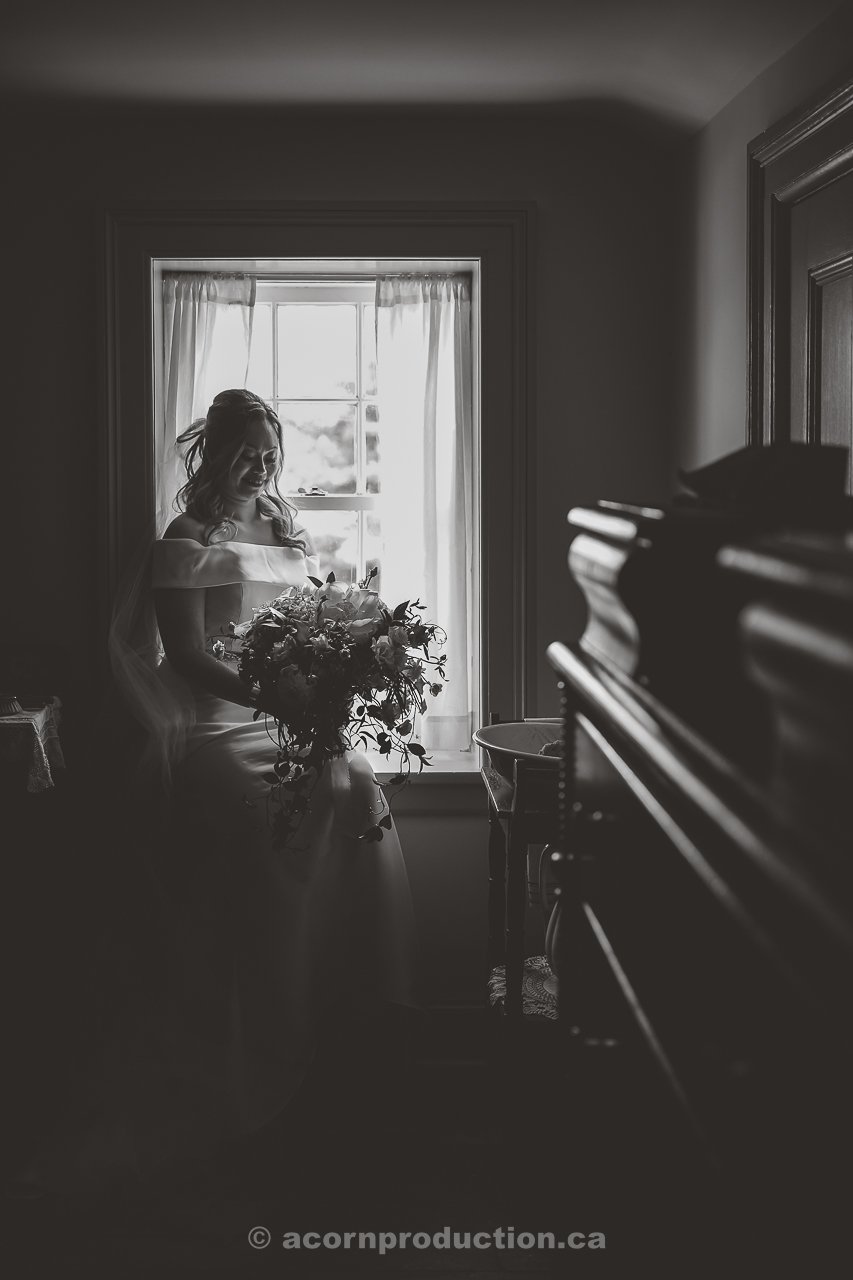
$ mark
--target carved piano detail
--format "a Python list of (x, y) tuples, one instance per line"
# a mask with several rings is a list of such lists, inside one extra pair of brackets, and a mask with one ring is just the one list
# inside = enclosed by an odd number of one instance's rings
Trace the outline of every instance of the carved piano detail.
[[(562, 777), (563, 817), (559, 864), (567, 939), (558, 940), (561, 1016), (581, 1045), (587, 1018), (598, 1036), (611, 1029), (638, 1072), (651, 1065), (682, 1125), (744, 1206), (767, 1218), (786, 1214), (813, 1221), (839, 1197), (830, 1162), (849, 1158), (853, 1136), (853, 720), (853, 518), (842, 492), (844, 459), (816, 462), (799, 507), (790, 505), (791, 454), (762, 500), (712, 500), (680, 501), (665, 511), (607, 503), (570, 512), (576, 531), (568, 563), (589, 604), (589, 623), (577, 646), (552, 644), (547, 653), (564, 690), (567, 755)], [(607, 840), (590, 846), (582, 814), (592, 806), (613, 815)]]
[[(569, 524), (579, 531), (569, 550), (569, 568), (587, 600), (590, 616), (579, 647), (593, 659), (624, 675), (694, 723), (701, 723), (712, 741), (726, 740), (730, 703), (751, 695), (742, 679), (735, 620), (748, 597), (740, 581), (725, 578), (716, 560), (720, 547), (732, 537), (747, 536), (757, 527), (754, 519), (698, 510), (663, 511), (603, 502), (595, 508), (574, 508), (569, 514)], [(746, 755), (747, 744), (741, 740), (729, 745)]]
[(787, 819), (806, 831), (818, 831), (827, 842), (847, 841), (846, 863), (853, 854), (853, 638), (853, 535), (788, 534), (722, 550), (720, 565), (749, 584), (753, 598), (739, 619), (746, 669), (768, 701), (773, 726), (770, 786), (775, 803)]
[[(762, 711), (753, 686), (746, 680), (736, 622), (753, 589), (737, 575), (727, 574), (717, 555), (723, 546), (782, 529), (840, 530), (853, 519), (853, 506), (844, 496), (846, 449), (789, 444), (777, 449), (745, 449), (697, 472), (681, 474), (687, 491), (667, 510), (604, 501), (569, 511), (569, 524), (578, 531), (569, 550), (569, 569), (586, 597), (589, 618), (579, 646), (593, 658), (655, 693), (657, 699), (749, 766), (763, 746)], [(749, 701), (752, 714), (746, 739), (742, 699)]]

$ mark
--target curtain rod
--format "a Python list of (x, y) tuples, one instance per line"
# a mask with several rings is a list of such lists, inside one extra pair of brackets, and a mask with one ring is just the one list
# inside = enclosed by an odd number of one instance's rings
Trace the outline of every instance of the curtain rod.
[(259, 283), (302, 284), (325, 284), (329, 285), (355, 283), (372, 283), (380, 276), (392, 278), (417, 278), (426, 277), (440, 279), (447, 279), (459, 276), (473, 276), (473, 271), (467, 270), (445, 271), (441, 272), (417, 271), (411, 272), (397, 271), (374, 272), (367, 274), (352, 274), (338, 273), (334, 275), (324, 276), (316, 272), (304, 276), (300, 275), (289, 276), (261, 272), (213, 271), (203, 271), (196, 269), (179, 269), (167, 268), (163, 270), (163, 275), (208, 275), (221, 278), (253, 278)]

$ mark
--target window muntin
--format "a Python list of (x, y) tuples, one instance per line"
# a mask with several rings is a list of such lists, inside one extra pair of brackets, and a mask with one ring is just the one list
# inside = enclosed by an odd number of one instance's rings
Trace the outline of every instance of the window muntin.
[(285, 457), (281, 488), (305, 514), (322, 563), (342, 581), (358, 581), (375, 566), (381, 590), (381, 525), (374, 501), (381, 487), (381, 452), (376, 377), (374, 279), (356, 282), (312, 281), (258, 281), (248, 384), (272, 404), (283, 426)]

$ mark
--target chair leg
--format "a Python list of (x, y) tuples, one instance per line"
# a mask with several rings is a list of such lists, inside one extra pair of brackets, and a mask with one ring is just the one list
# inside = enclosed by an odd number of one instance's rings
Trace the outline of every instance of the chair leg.
[(489, 871), (488, 910), (488, 963), (490, 971), (497, 965), (505, 962), (506, 902), (506, 876), (507, 866), (505, 837), (500, 821), (492, 816), (490, 820), (488, 849)]
[(506, 1014), (510, 1017), (522, 1017), (522, 986), (525, 944), (526, 887), (526, 844), (514, 834), (511, 823), (507, 844), (506, 933)]

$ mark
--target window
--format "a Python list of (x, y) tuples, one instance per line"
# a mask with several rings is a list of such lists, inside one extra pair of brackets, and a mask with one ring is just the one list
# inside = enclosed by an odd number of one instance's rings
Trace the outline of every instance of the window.
[(171, 265), (162, 274), (161, 430), (156, 464), (162, 521), (179, 485), (181, 465), (174, 441), (192, 420), (203, 416), (216, 394), (229, 386), (247, 386), (273, 405), (283, 429), (284, 463), (281, 486), (313, 539), (323, 576), (332, 571), (338, 581), (357, 583), (373, 572), (372, 584), (391, 606), (417, 597), (446, 631), (445, 655), (451, 682), (417, 728), (427, 750), (472, 761), (472, 731), (481, 720), (479, 705), (479, 557), (475, 548), (478, 498), (474, 344), (477, 314), (471, 298), (476, 262), (466, 272), (427, 262), (416, 272), (388, 273), (375, 263), (373, 273), (343, 278), (335, 271), (290, 275), (282, 262), (282, 273), (227, 272), (210, 262), (187, 270)]
[[(505, 720), (538, 713), (537, 687), (552, 692), (553, 676), (545, 660), (536, 601), (536, 504), (533, 431), (535, 353), (531, 328), (535, 210), (530, 204), (480, 203), (429, 202), (241, 202), (224, 205), (187, 201), (167, 207), (140, 205), (104, 210), (101, 225), (99, 324), (102, 394), (99, 410), (99, 563), (94, 602), (96, 634), (104, 644), (118, 585), (158, 527), (158, 451), (163, 429), (163, 316), (158, 304), (164, 271), (253, 272), (258, 279), (333, 274), (339, 279), (385, 271), (408, 272), (434, 266), (456, 271), (475, 265), (474, 294), (480, 333), (475, 333), (475, 422), (482, 422), (481, 445), (474, 467), (479, 491), (473, 534), (479, 593), (474, 636), (479, 664), (477, 716), (482, 723), (495, 711)], [(441, 782), (443, 761), (438, 759), (424, 781)], [(454, 806), (458, 792), (452, 784), (439, 803)], [(423, 812), (434, 812), (435, 800), (423, 801)], [(388, 256), (376, 260), (378, 244)]]
[(377, 587), (381, 590), (381, 517), (375, 506), (381, 490), (381, 456), (376, 374), (375, 282), (303, 281), (258, 281), (247, 384), (272, 404), (283, 426), (285, 449), (283, 487), (301, 511), (310, 512), (309, 525), (322, 565), (344, 581), (360, 581), (373, 566), (380, 572)]

